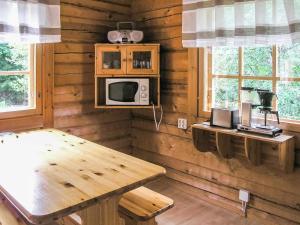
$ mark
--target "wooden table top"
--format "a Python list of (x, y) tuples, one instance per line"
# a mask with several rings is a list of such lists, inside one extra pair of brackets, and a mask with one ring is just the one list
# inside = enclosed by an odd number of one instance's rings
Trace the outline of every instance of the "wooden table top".
[(85, 207), (90, 206), (103, 199), (124, 193), (157, 178), (165, 173), (165, 169), (161, 167), (85, 140), (54, 129), (40, 130), (0, 136), (0, 191), (18, 210), (32, 224), (44, 223), (63, 216), (68, 215)]

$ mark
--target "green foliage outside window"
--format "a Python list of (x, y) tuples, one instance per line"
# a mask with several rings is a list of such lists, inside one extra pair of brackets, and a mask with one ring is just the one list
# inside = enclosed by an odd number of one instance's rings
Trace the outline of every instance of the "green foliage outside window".
[(238, 87), (238, 80), (236, 79), (220, 78), (217, 78), (213, 79), (213, 93), (214, 91), (213, 98), (213, 105), (217, 107), (227, 108), (228, 107), (233, 108), (237, 108), (238, 106), (238, 92), (239, 94)]
[(5, 75), (1, 74), (1, 71), (5, 72), (10, 71), (29, 71), (29, 45), (7, 44), (0, 44), (0, 111), (6, 111), (17, 107), (28, 106), (29, 96), (29, 74), (19, 75)]
[(300, 43), (296, 45), (282, 46), (278, 48), (279, 59), (278, 68), (280, 76), (285, 77), (296, 77), (300, 78)]
[(244, 74), (248, 76), (272, 76), (272, 47), (268, 47), (252, 48), (246, 47), (248, 48), (244, 48)]
[(213, 61), (213, 69), (212, 73), (216, 75), (236, 75), (239, 73), (238, 66), (238, 48), (220, 47), (216, 48), (212, 48)]
[(299, 120), (300, 120), (300, 82), (293, 82), (280, 81), (277, 85), (278, 101), (277, 101), (279, 113), (281, 117), (290, 119)]

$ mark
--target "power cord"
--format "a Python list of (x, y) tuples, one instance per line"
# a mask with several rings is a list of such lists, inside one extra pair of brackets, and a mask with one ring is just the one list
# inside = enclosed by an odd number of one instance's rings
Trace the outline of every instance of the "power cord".
[(247, 202), (246, 201), (242, 201), (242, 210), (245, 216), (246, 216), (247, 204)]
[(152, 102), (153, 110), (153, 115), (155, 123), (156, 129), (156, 131), (159, 131), (163, 116), (163, 109), (162, 105), (160, 106), (161, 112), (160, 118), (158, 123), (157, 121), (155, 107), (155, 106)]

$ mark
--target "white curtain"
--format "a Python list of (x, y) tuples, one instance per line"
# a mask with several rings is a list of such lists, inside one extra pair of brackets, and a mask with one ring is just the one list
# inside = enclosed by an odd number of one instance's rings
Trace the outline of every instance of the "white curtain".
[(234, 46), (286, 44), (300, 43), (300, 0), (183, 0), (182, 36), (183, 47), (229, 46)]
[(60, 0), (0, 0), (0, 42), (13, 42), (36, 43), (43, 43), (60, 42), (61, 38), (60, 19)]

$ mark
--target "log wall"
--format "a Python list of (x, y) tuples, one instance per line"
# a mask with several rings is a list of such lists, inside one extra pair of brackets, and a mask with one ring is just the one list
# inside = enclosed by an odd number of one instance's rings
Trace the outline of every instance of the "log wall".
[[(300, 224), (300, 167), (294, 173), (287, 175), (263, 166), (257, 167), (252, 167), (237, 160), (222, 160), (210, 153), (200, 153), (193, 147), (190, 130), (185, 132), (177, 128), (177, 121), (179, 117), (187, 118), (188, 64), (188, 51), (181, 46), (181, 0), (133, 0), (132, 7), (129, 0), (107, 0), (103, 1), (85, 0), (61, 0), (62, 20), (62, 34), (63, 42), (55, 45), (55, 76), (54, 99), (54, 123), (56, 128), (60, 129), (119, 150), (124, 150), (133, 145), (132, 153), (137, 156), (150, 161), (164, 165), (168, 170), (168, 177), (183, 182), (199, 189), (198, 196), (213, 203), (240, 213), (240, 203), (238, 199), (238, 189), (248, 189), (252, 194), (247, 216), (259, 218), (266, 224)], [(164, 120), (159, 132), (155, 131), (151, 110), (116, 111), (112, 110), (95, 110), (93, 106), (94, 96), (94, 43), (106, 41), (106, 32), (114, 27), (115, 21), (126, 20), (131, 18), (138, 22), (140, 28), (145, 31), (146, 41), (159, 42), (162, 47), (161, 53), (162, 101), (164, 109)], [(297, 161), (299, 165), (300, 159), (298, 150)], [(298, 138), (296, 146), (300, 147)]]
[[(229, 160), (223, 160), (210, 153), (199, 153), (192, 144), (191, 130), (185, 131), (177, 129), (177, 121), (178, 117), (187, 118), (188, 66), (188, 54), (187, 49), (182, 48), (181, 39), (181, 24), (182, 0), (132, 0), (132, 18), (138, 22), (140, 29), (145, 31), (146, 40), (161, 43), (162, 102), (164, 109), (164, 119), (159, 133), (155, 129), (152, 112), (148, 110), (133, 110), (132, 133), (133, 154), (147, 160), (164, 165), (168, 171), (168, 177), (185, 183), (198, 188), (202, 193), (201, 197), (207, 200), (240, 213), (241, 208), (238, 196), (239, 189), (245, 189), (251, 191), (251, 199), (248, 210), (248, 216), (261, 219), (262, 224), (300, 224), (300, 167), (296, 168), (294, 173), (288, 175), (281, 172), (265, 166), (254, 167), (235, 159)], [(299, 165), (299, 151), (297, 151), (297, 162)], [(297, 148), (300, 148), (298, 137), (297, 142)]]
[(98, 42), (106, 42), (106, 37), (107, 31), (115, 28), (116, 21), (127, 21), (130, 16), (130, 1), (124, 0), (108, 0), (104, 1), (84, 0), (61, 0), (62, 39), (61, 43), (55, 45), (55, 64), (54, 99), (54, 127), (96, 142), (118, 149), (125, 149), (129, 147), (131, 143), (130, 134), (131, 119), (129, 111), (126, 111), (100, 110), (94, 110), (94, 44)]

